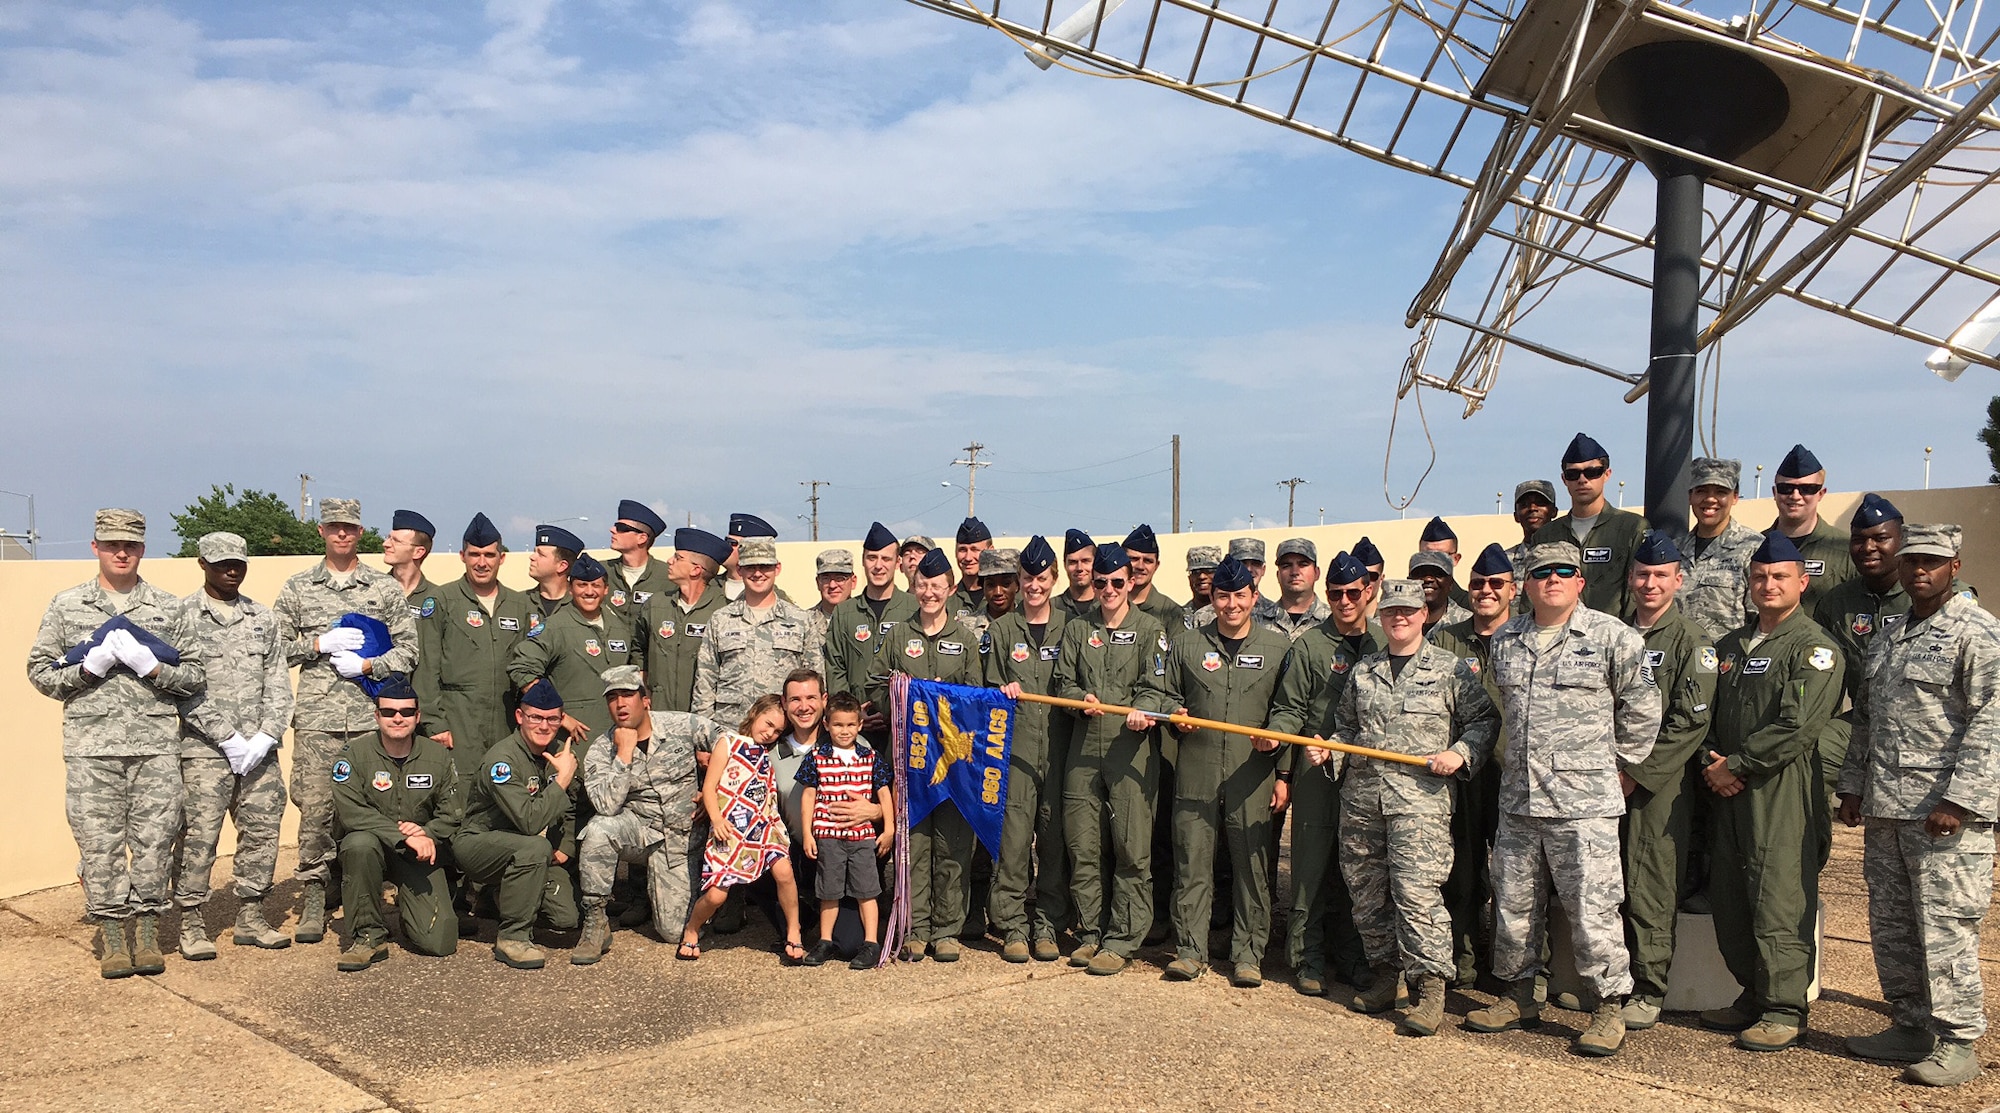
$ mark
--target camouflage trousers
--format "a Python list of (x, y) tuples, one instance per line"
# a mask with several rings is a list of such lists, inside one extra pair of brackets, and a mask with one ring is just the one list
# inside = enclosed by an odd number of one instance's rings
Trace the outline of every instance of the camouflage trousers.
[(173, 845), (181, 827), (183, 789), (178, 756), (164, 754), (128, 757), (65, 757), (67, 818), (80, 852), (86, 915), (95, 920), (121, 920), (135, 914), (156, 914), (166, 909), (170, 898)]
[(232, 865), (236, 896), (243, 901), (261, 901), (272, 887), (279, 844), (279, 832), (287, 798), (276, 755), (269, 756), (246, 775), (236, 776), (221, 753), (180, 758), (180, 772), (184, 790), (184, 821), (175, 850), (174, 901), (182, 909), (202, 906), (210, 897), (212, 873), (225, 815), (235, 820), (237, 843)]
[(1492, 869), (1495, 906), (1494, 975), (1507, 982), (1519, 981), (1542, 973), (1550, 889), (1569, 919), (1578, 977), (1590, 982), (1601, 1000), (1618, 1000), (1631, 993), (1632, 981), (1620, 907), (1623, 897), (1618, 817), (1563, 819), (1521, 816), (1502, 811), (1498, 824)]
[(581, 898), (586, 902), (609, 898), (619, 862), (646, 862), (648, 891), (655, 929), (663, 939), (677, 939), (686, 922), (692, 898), (689, 867), (690, 833), (670, 831), (664, 840), (653, 837), (636, 814), (627, 811), (611, 815), (597, 815), (584, 826), (579, 840), (578, 861)]
[(1454, 859), (1450, 813), (1385, 814), (1379, 782), (1346, 785), (1341, 801), (1340, 864), (1352, 901), (1354, 920), (1371, 967), (1397, 967), (1411, 980), (1428, 973), (1449, 979), (1456, 973), (1451, 917), (1444, 902), (1443, 887), (1451, 872)]
[(1867, 819), (1865, 831), (1863, 871), (1869, 894), (1869, 923), (1878, 977), (1896, 1024), (1928, 1029), (1941, 1038), (1972, 1041), (1986, 1032), (1979, 953), (1981, 921), (1992, 898), (1995, 840), (1993, 824), (1966, 823), (1951, 837), (1936, 839), (1925, 833), (1922, 820)]
[(373, 732), (335, 732), (295, 729), (289, 794), (300, 812), (296, 877), (303, 882), (328, 882), (337, 854), (337, 844), (333, 828), (332, 766), (349, 742)]

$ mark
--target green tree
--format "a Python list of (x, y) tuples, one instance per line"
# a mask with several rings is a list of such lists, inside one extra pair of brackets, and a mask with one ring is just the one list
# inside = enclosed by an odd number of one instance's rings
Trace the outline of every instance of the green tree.
[(2000, 484), (2000, 396), (1996, 396), (1989, 401), (1987, 409), (1987, 423), (1978, 435), (1980, 441), (1987, 447), (1992, 473), (1989, 477), (1989, 483)]
[[(289, 503), (275, 493), (251, 490), (238, 493), (232, 484), (213, 486), (211, 492), (174, 516), (175, 531), (183, 541), (176, 556), (189, 557), (198, 556), (198, 539), (205, 534), (218, 531), (234, 532), (245, 539), (250, 555), (318, 555), (325, 550), (314, 523), (300, 520), (293, 512)], [(383, 541), (377, 529), (365, 529), (359, 547), (362, 552), (381, 553)]]

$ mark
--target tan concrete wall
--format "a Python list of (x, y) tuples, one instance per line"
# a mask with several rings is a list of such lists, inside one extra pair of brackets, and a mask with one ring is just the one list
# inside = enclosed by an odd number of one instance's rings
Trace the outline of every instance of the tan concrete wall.
[[(93, 561), (0, 562), (0, 663), (0, 703), (12, 725), (0, 739), (0, 785), (5, 785), (10, 804), (0, 822), (0, 898), (72, 881), (77, 855), (64, 815), (59, 704), (40, 695), (26, 681), (25, 660), (48, 600), (58, 591), (95, 576)], [(1184, 553), (1191, 544), (1217, 544), (1246, 533), (1263, 538), (1271, 546), (1290, 536), (1313, 539), (1324, 561), (1367, 534), (1389, 559), (1392, 572), (1415, 547), (1424, 521), (1411, 520), (1161, 535), (1161, 584), (1174, 598), (1185, 599)], [(1967, 529), (1965, 579), (1986, 589), (1989, 602), (2000, 598), (2000, 487), (1886, 493), (1912, 521), (1954, 521)], [(788, 542), (780, 544), (781, 586), (804, 606), (816, 601), (813, 557), (823, 548), (842, 547), (859, 556), (859, 542)], [(1468, 559), (1491, 540), (1510, 545), (1520, 539), (1518, 529), (1508, 516), (1484, 515), (1451, 519)], [(253, 598), (269, 603), (287, 577), (314, 564), (315, 557), (253, 559), (246, 590)], [(143, 575), (157, 586), (184, 596), (200, 587), (200, 572), (194, 560), (150, 558), (143, 564)], [(1760, 529), (1775, 516), (1770, 499), (1746, 500), (1738, 513), (1741, 520)], [(1845, 524), (1859, 495), (1829, 494), (1822, 510), (1827, 520)], [(512, 554), (501, 568), (503, 583), (528, 589), (525, 555)], [(426, 571), (440, 583), (458, 576), (457, 557), (446, 553), (430, 559)], [(288, 810), (284, 840), (294, 839), (297, 812)], [(225, 831), (224, 853), (228, 853), (234, 831)], [(280, 751), (280, 761), (288, 761), (289, 745)], [(1019, 546), (1024, 537), (999, 542)]]

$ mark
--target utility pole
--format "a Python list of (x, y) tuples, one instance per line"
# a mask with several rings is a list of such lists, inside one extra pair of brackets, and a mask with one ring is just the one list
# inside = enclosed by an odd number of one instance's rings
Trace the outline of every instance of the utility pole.
[(1181, 487), (1180, 480), (1181, 474), (1180, 435), (1175, 433), (1172, 437), (1172, 509), (1171, 520), (1173, 524), (1173, 532), (1180, 533)]
[(1927, 446), (1924, 450), (1924, 489), (1929, 490), (1931, 486), (1931, 463), (1933, 447)]
[(818, 504), (819, 500), (818, 489), (822, 486), (831, 486), (830, 481), (808, 480), (799, 484), (809, 486), (810, 490), (808, 501), (811, 507), (810, 527), (811, 539), (816, 542), (819, 540), (818, 521)]
[(1302, 478), (1294, 477), (1284, 480), (1278, 481), (1277, 485), (1288, 488), (1287, 528), (1291, 528), (1294, 524), (1294, 514), (1296, 486), (1309, 482)]
[(301, 521), (310, 521), (310, 499), (308, 493), (308, 485), (313, 479), (310, 475), (302, 473), (299, 475), (300, 483), (299, 510), (298, 515)]
[(978, 461), (977, 454), (986, 447), (976, 441), (963, 448), (967, 455), (965, 459), (954, 461), (951, 466), (964, 466), (968, 468), (967, 502), (967, 517), (975, 517), (976, 487), (976, 472), (978, 468), (990, 466), (990, 461)]
[(1764, 469), (1764, 465), (1759, 464), (1755, 466), (1755, 485), (1753, 491), (1753, 498), (1761, 498), (1761, 474)]

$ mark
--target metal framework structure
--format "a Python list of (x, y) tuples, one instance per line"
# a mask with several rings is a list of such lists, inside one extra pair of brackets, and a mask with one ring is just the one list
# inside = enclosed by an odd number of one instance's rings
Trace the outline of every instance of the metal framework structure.
[[(1535, 319), (1587, 308), (1614, 286), (1651, 287), (1654, 183), (1632, 151), (1642, 141), (1694, 161), (1709, 171), (1708, 226), (1701, 247), (1699, 347), (1706, 351), (1776, 295), (1936, 348), (1928, 365), (1948, 378), (1974, 363), (2000, 369), (2000, 356), (1988, 351), (2000, 319), (2000, 237), (1999, 62), (1987, 59), (2000, 35), (2000, 13), (1984, 18), (1983, 0), (1749, 0), (1672, 4), (1652, 0), (1136, 0), (913, 0), (909, 0), (920, 6), (987, 25), (1019, 43), (1035, 63), (1157, 84), (1462, 189), (1464, 202), (1432, 273), (1410, 303), (1406, 324), (1420, 328), (1398, 395), (1422, 385), (1461, 395), (1469, 417), (1492, 391), (1508, 344), (1618, 380), (1635, 400), (1649, 388), (1646, 375), (1616, 368), (1631, 357), (1571, 351)], [(1615, 126), (1595, 98), (1595, 80), (1618, 52), (1659, 39), (1706, 41), (1748, 52), (1783, 76), (1792, 97), (1792, 116), (1781, 133), (1729, 163)], [(1427, 370), (1434, 344), (1451, 365)]]

